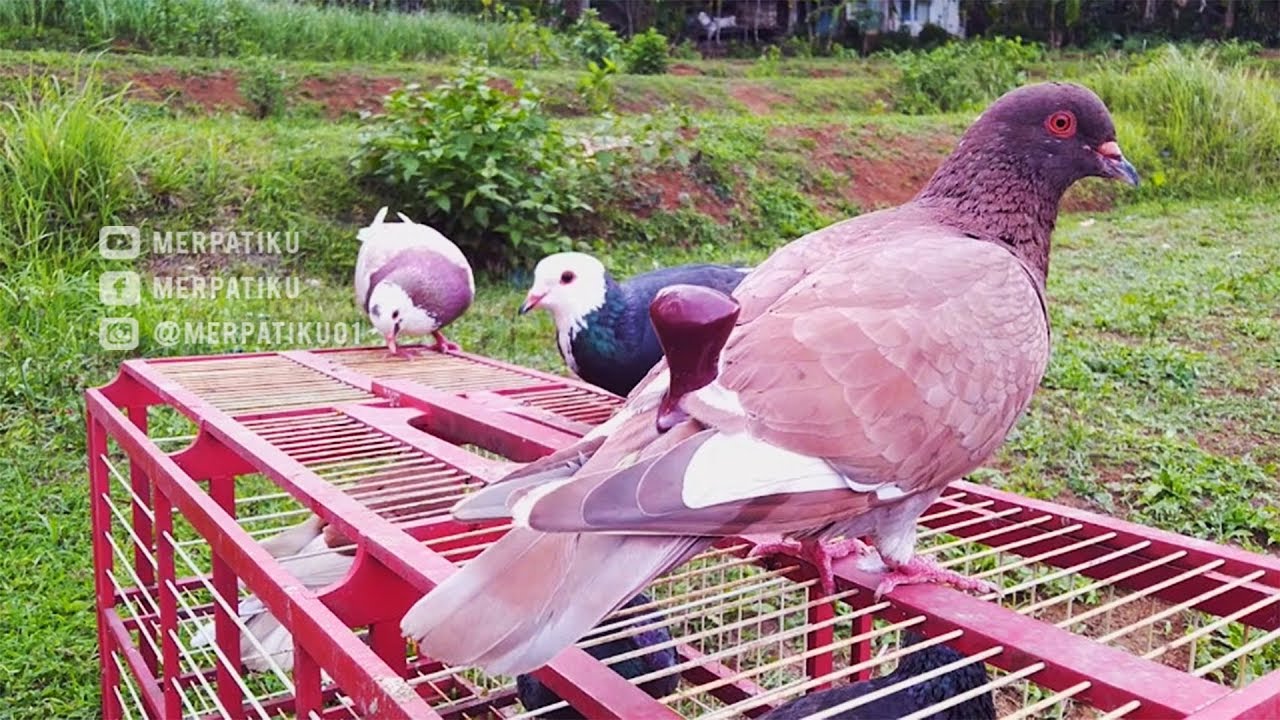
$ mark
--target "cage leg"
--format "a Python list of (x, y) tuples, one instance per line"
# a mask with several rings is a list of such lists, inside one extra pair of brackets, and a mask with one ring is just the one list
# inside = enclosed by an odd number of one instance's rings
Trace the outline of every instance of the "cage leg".
[(320, 666), (312, 656), (298, 643), (295, 634), (294, 645), (294, 658), (293, 679), (295, 687), (295, 713), (297, 718), (308, 718), (313, 711), (318, 715), (322, 712), (324, 700), (321, 685)]
[(406, 658), (406, 647), (404, 638), (400, 632), (398, 622), (389, 621), (376, 623), (369, 625), (369, 639), (370, 645), (374, 652), (395, 671), (403, 677), (407, 678), (409, 674)]
[[(806, 634), (806, 651), (824, 647), (829, 648), (805, 659), (806, 673), (811, 679), (830, 675), (834, 669), (833, 652), (829, 649), (834, 640), (834, 624), (825, 624)], [(808, 599), (812, 604), (807, 612), (809, 626), (827, 623), (835, 614), (834, 602), (819, 602), (825, 595), (820, 583), (814, 583), (808, 587)], [(830, 687), (830, 682), (817, 685), (809, 692), (819, 692)]]
[(116, 692), (121, 680), (118, 668), (113, 660), (115, 651), (107, 623), (107, 614), (114, 606), (114, 594), (109, 575), (113, 565), (111, 549), (106, 538), (110, 530), (110, 513), (106, 499), (109, 489), (108, 472), (104, 459), (107, 442), (105, 428), (91, 417), (88, 420), (88, 451), (91, 499), (90, 504), (93, 540), (94, 576), (100, 664), (102, 713), (105, 720), (116, 720), (122, 716), (122, 708)]
[(182, 715), (179, 680), (181, 673), (176, 635), (177, 621), (176, 575), (174, 562), (172, 506), (168, 497), (162, 492), (156, 492), (154, 496), (157, 573), (158, 584), (157, 591), (160, 615), (160, 628), (162, 675), (161, 681), (164, 693), (164, 712), (166, 717), (178, 717)]
[[(241, 633), (233, 617), (238, 611), (239, 600), (236, 575), (221, 555), (215, 552), (212, 559), (212, 581), (216, 592), (227, 602), (230, 613), (215, 602), (215, 640), (234, 668), (229, 668), (222, 662), (217, 663), (216, 680), (219, 699), (232, 720), (240, 720), (245, 717), (243, 693), (234, 674), (243, 672), (243, 665), (240, 659)], [(235, 478), (231, 476), (218, 476), (210, 479), (209, 489), (211, 497), (230, 517), (235, 518)]]
[[(134, 549), (134, 563), (138, 578), (143, 588), (155, 588), (155, 572), (150, 558), (154, 556), (154, 528), (148, 513), (153, 502), (150, 480), (141, 468), (131, 462), (130, 483), (133, 496), (131, 503), (132, 526), (139, 542)], [(148, 407), (144, 405), (131, 405), (126, 410), (129, 420), (145, 434), (148, 429)], [(139, 651), (147, 668), (154, 676), (157, 668), (157, 659), (150, 643), (140, 642)], [(147, 633), (154, 639), (158, 628), (153, 620), (142, 620), (138, 633)]]

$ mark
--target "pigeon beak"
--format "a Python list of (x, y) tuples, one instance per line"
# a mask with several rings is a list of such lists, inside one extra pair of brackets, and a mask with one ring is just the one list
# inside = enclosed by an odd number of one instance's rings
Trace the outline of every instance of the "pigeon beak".
[(1134, 186), (1139, 185), (1139, 176), (1133, 165), (1125, 159), (1118, 144), (1114, 141), (1108, 141), (1099, 146), (1096, 150), (1102, 161), (1106, 177), (1120, 180)]
[(535, 295), (531, 293), (527, 296), (525, 301), (520, 308), (518, 312), (520, 315), (524, 315), (537, 306), (545, 296), (545, 294)]
[(398, 352), (395, 334), (386, 334), (384, 338), (390, 351), (390, 352), (394, 354)]

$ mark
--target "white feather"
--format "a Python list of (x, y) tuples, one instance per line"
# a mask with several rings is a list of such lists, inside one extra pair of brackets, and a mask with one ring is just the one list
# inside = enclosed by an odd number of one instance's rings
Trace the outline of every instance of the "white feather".
[(717, 382), (713, 382), (691, 394), (701, 401), (722, 412), (742, 417), (746, 417), (746, 412), (740, 401), (738, 393), (728, 389)]
[(683, 504), (691, 509), (782, 493), (848, 489), (845, 478), (823, 459), (802, 455), (772, 446), (745, 433), (715, 435), (706, 441), (692, 456), (686, 470), (682, 493)]
[(514, 524), (521, 527), (529, 527), (529, 516), (534, 506), (543, 496), (573, 480), (573, 477), (563, 480), (549, 482), (531, 489), (516, 501), (511, 508), (511, 514)]

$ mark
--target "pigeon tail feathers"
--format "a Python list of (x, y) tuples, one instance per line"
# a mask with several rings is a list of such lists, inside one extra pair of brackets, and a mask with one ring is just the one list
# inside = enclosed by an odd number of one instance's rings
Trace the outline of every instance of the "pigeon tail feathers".
[(422, 654), (455, 666), (476, 665), (491, 674), (515, 675), (539, 668), (565, 648), (589, 633), (603, 618), (642, 590), (652, 579), (668, 569), (684, 562), (709, 544), (711, 539), (682, 536), (671, 537), (607, 534), (545, 533), (518, 526), (415, 604), (402, 619), (402, 634), (417, 641)]

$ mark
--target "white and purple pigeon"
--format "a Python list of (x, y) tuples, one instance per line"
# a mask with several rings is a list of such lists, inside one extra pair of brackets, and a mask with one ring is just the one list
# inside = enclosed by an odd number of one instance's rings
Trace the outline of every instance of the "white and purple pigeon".
[[(617, 415), (568, 447), (534, 462), (462, 500), (452, 512), (461, 521), (512, 516), (514, 528), (413, 605), (400, 625), (424, 655), (456, 666), (475, 665), (495, 674), (516, 674), (540, 667), (660, 575), (727, 535), (781, 535), (788, 540), (762, 549), (809, 557), (827, 590), (833, 589), (831, 557), (856, 552), (882, 573), (878, 595), (906, 583), (946, 583), (971, 591), (990, 587), (915, 555), (916, 521), (946, 488), (990, 459), (1029, 404), (1049, 362), (1050, 340), (1045, 293), (1051, 237), (1062, 195), (1075, 181), (1092, 176), (1138, 183), (1136, 171), (1120, 152), (1111, 115), (1096, 94), (1079, 85), (1052, 83), (1023, 87), (999, 98), (977, 119), (920, 193), (907, 204), (847, 220), (809, 234), (777, 250), (728, 296), (700, 286), (664, 288), (649, 308), (666, 356), (633, 391)], [(860, 542), (870, 537), (880, 561)]]
[(455, 244), (430, 226), (413, 222), (402, 213), (397, 213), (403, 222), (396, 223), (383, 222), (389, 208), (383, 207), (370, 225), (358, 231), (361, 246), (357, 257), (354, 280), (356, 301), (385, 339), (392, 353), (398, 353), (397, 340), (400, 335), (433, 335), (435, 342), (434, 349), (441, 351), (457, 350), (458, 346), (445, 338), (441, 330), (462, 315), (471, 305), (475, 292), (473, 272), (465, 256)]

